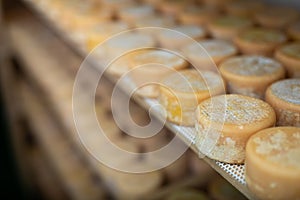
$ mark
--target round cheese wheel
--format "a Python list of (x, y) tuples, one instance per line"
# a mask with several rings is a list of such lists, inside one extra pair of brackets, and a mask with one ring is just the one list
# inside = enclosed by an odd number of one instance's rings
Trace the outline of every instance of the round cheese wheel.
[(195, 40), (203, 39), (206, 35), (206, 31), (202, 27), (194, 25), (178, 25), (180, 26), (173, 27), (169, 30), (163, 30), (157, 34), (157, 38), (159, 42), (159, 43), (162, 47), (170, 50), (179, 49), (180, 49), (185, 45), (191, 41), (187, 38), (185, 37), (189, 37)]
[(295, 42), (293, 43), (292, 43), (284, 45), (277, 49), (277, 50), (275, 53), (275, 58), (281, 62), (285, 67), (287, 69), (288, 75), (289, 77), (294, 78), (300, 78), (300, 42)]
[[(144, 50), (137, 50), (127, 54), (124, 56), (119, 58), (108, 68), (108, 72), (117, 76), (120, 76), (131, 70), (130, 77), (131, 81), (138, 86), (142, 85), (145, 83), (159, 83), (164, 77), (172, 72), (171, 70), (179, 70), (188, 67), (188, 63), (184, 59), (177, 55), (173, 53), (167, 51), (155, 49), (146, 49)], [(147, 97), (157, 97), (159, 92), (157, 84), (148, 84), (144, 86), (137, 90), (137, 94)]]
[(222, 162), (231, 163), (243, 163), (245, 158), (245, 151), (246, 143), (250, 136), (258, 131), (272, 126), (275, 124), (276, 118), (275, 113), (272, 107), (264, 101), (251, 97), (240, 95), (232, 95), (222, 95), (213, 97), (200, 103), (196, 111), (196, 116), (197, 120), (195, 125), (197, 133), (197, 137), (196, 144), (200, 152), (201, 152), (208, 157)]
[(295, 40), (300, 40), (300, 21), (296, 21), (298, 22), (293, 23), (288, 27), (287, 31), (290, 37), (291, 37)]
[(102, 42), (111, 36), (120, 32), (127, 30), (129, 27), (126, 23), (118, 21), (119, 22), (102, 23), (98, 24), (87, 29), (85, 33), (87, 34), (87, 48), (90, 52), (93, 49)]
[(167, 15), (171, 15), (175, 16), (182, 11), (185, 5), (189, 3), (187, 2), (190, 0), (186, 1), (170, 0), (162, 0), (158, 5), (158, 9), (162, 12)]
[(204, 40), (197, 43), (188, 44), (181, 49), (184, 54), (193, 65), (200, 69), (215, 70), (216, 70), (214, 64), (218, 66), (220, 62), (236, 54), (237, 54), (237, 49), (232, 43), (222, 40), (208, 39), (210, 40)]
[(174, 73), (167, 76), (165, 78), (162, 82), (162, 84), (159, 88), (160, 90), (159, 101), (166, 111), (167, 119), (172, 122), (180, 125), (189, 126), (193, 126), (195, 122), (195, 117), (194, 113), (197, 106), (200, 102), (214, 95), (220, 94), (224, 92), (224, 87), (222, 79), (218, 75), (213, 72), (207, 71), (198, 71), (191, 69), (185, 70)]
[(260, 131), (251, 137), (247, 143), (246, 152), (246, 164), (245, 173), (247, 186), (259, 199), (280, 200), (289, 199), (294, 200), (299, 199), (300, 195), (300, 184), (299, 186), (300, 176), (300, 128), (292, 127), (274, 127), (276, 128), (271, 128)]
[(226, 4), (225, 7), (226, 12), (230, 15), (248, 17), (253, 16), (254, 13), (257, 12), (263, 9), (264, 8), (264, 4), (260, 1), (254, 0), (236, 0), (238, 1), (234, 1), (229, 4)]
[(271, 56), (276, 47), (277, 47), (283, 43), (286, 42), (287, 39), (284, 33), (275, 30), (263, 28), (253, 28), (245, 31), (244, 31), (237, 36), (234, 40), (235, 43), (244, 54), (253, 54), (260, 55)]
[(118, 14), (120, 19), (131, 25), (133, 27), (137, 19), (147, 19), (150, 15), (150, 17), (154, 15), (155, 14), (154, 9), (151, 5), (137, 5), (139, 6), (125, 8), (120, 10)]
[(190, 6), (186, 6), (182, 12), (180, 12), (178, 17), (179, 21), (183, 24), (194, 25), (206, 26), (209, 22), (217, 16), (218, 16), (218, 11), (216, 8), (208, 6), (202, 6), (188, 5)]
[(256, 21), (262, 26), (270, 28), (284, 28), (290, 23), (294, 21), (298, 18), (299, 14), (298, 11), (291, 8), (274, 6), (270, 6), (266, 9), (260, 11), (262, 12), (257, 12), (254, 17), (255, 17)]
[(255, 56), (241, 56), (229, 58), (220, 65), (220, 71), (227, 84), (227, 88), (230, 93), (240, 94), (257, 98), (263, 99), (267, 88), (269, 85), (278, 80), (284, 78), (285, 74), (284, 67), (278, 62), (270, 58), (265, 57), (261, 56)]
[(231, 16), (220, 16), (211, 22), (208, 27), (210, 32), (212, 36), (219, 39), (230, 40), (231, 40), (237, 35), (241, 32), (252, 26), (253, 26), (253, 24), (251, 20), (243, 17)]
[(267, 90), (266, 93), (266, 101), (275, 109), (277, 118), (277, 125), (282, 126), (295, 126), (300, 127), (300, 79), (288, 79), (273, 83)]

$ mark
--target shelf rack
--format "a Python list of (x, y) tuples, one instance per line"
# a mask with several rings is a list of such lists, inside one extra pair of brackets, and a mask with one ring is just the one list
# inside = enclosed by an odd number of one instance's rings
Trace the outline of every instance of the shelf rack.
[[(228, 164), (220, 162), (204, 157), (203, 159), (214, 169), (249, 199), (256, 199), (254, 195), (248, 189), (245, 182), (244, 171), (244, 165)], [(29, 0), (24, 0), (25, 4), (34, 15), (40, 20), (56, 35), (60, 38), (61, 42), (67, 45), (70, 50), (77, 54), (79, 58), (83, 59), (89, 54), (81, 48), (73, 41), (69, 38), (67, 33), (65, 32), (54, 22), (38, 7)], [(202, 154), (198, 150), (196, 146), (195, 141), (196, 132), (194, 128), (190, 127), (184, 127), (180, 126), (167, 122), (166, 121), (165, 126), (173, 132), (180, 136), (181, 139), (188, 144), (191, 144), (190, 147), (197, 155)], [(157, 100), (153, 99), (143, 98), (135, 95), (132, 99), (144, 108), (148, 110), (151, 106), (157, 103)], [(95, 65), (95, 62), (90, 63), (96, 70), (102, 67)], [(114, 82), (115, 82), (115, 78), (106, 74), (107, 78)], [(157, 112), (152, 113), (158, 118), (159, 113)]]

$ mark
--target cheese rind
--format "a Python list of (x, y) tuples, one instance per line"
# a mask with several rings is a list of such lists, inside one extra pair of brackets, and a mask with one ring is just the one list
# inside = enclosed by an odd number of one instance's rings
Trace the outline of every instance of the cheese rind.
[(212, 96), (224, 93), (224, 84), (222, 78), (214, 72), (206, 71), (198, 71), (190, 69), (188, 70), (182, 70), (177, 73), (173, 73), (168, 76), (162, 81), (162, 85), (158, 88), (160, 89), (159, 101), (164, 108), (166, 109), (167, 119), (172, 122), (178, 124), (186, 126), (193, 126), (195, 122), (195, 117), (194, 112), (198, 104), (202, 101)]
[(211, 158), (222, 162), (231, 163), (243, 163), (245, 158), (245, 149), (246, 143), (250, 136), (260, 130), (273, 126), (275, 123), (275, 113), (272, 107), (264, 101), (251, 97), (240, 95), (222, 95), (213, 97), (204, 101), (198, 105), (196, 112), (196, 122), (195, 126), (197, 133), (196, 145), (200, 152)]
[(281, 62), (285, 67), (288, 73), (288, 77), (293, 78), (300, 78), (300, 42), (295, 42), (293, 43), (287, 44), (282, 46), (276, 50), (275, 54), (275, 58)]
[(223, 77), (227, 83), (227, 88), (229, 93), (240, 94), (257, 98), (263, 99), (267, 88), (272, 83), (285, 77), (285, 70), (283, 66), (278, 62), (270, 58), (265, 57), (261, 56), (249, 56), (241, 56), (229, 58), (220, 65), (220, 71)]
[(299, 183), (300, 179), (300, 128), (294, 127), (275, 127), (260, 131), (251, 137), (247, 143), (246, 152), (246, 166), (245, 170), (247, 186), (259, 199), (274, 199), (278, 200), (289, 199), (293, 200), (295, 199), (299, 199), (300, 195), (300, 187)]
[(287, 38), (285, 34), (279, 31), (271, 29), (261, 28), (254, 28), (241, 32), (234, 40), (235, 44), (238, 46), (242, 53), (247, 54), (267, 56), (271, 56), (276, 48), (283, 43), (286, 42)]
[(300, 127), (300, 79), (288, 79), (280, 81), (274, 83), (267, 89), (266, 94), (266, 101), (273, 107), (276, 112), (277, 120), (277, 125), (280, 126), (293, 126)]

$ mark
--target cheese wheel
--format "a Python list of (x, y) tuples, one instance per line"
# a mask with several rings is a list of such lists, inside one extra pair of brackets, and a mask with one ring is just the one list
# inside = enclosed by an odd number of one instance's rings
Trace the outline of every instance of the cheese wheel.
[(272, 107), (264, 101), (251, 97), (240, 95), (222, 95), (213, 97), (200, 103), (196, 111), (196, 116), (197, 120), (195, 125), (197, 133), (197, 137), (196, 144), (199, 151), (210, 158), (223, 162), (230, 163), (243, 163), (245, 158), (245, 151), (246, 143), (250, 136), (258, 131), (272, 126), (275, 124), (276, 118), (275, 113)]
[(158, 9), (166, 15), (171, 15), (175, 16), (182, 11), (185, 5), (188, 4), (188, 1), (184, 1), (174, 0), (162, 0), (158, 6)]
[(251, 191), (260, 199), (273, 200), (282, 200), (287, 199), (294, 200), (299, 199), (300, 195), (300, 184), (299, 186), (300, 176), (300, 128), (292, 127), (274, 127), (276, 128), (271, 128), (260, 131), (249, 139), (246, 149), (246, 165), (245, 172), (246, 182), (249, 189)]
[(195, 189), (192, 189), (187, 188), (183, 189), (177, 190), (173, 192), (166, 197), (166, 200), (208, 200), (209, 198), (202, 192)]
[(222, 94), (224, 91), (223, 79), (213, 72), (207, 71), (198, 71), (191, 69), (171, 74), (162, 81), (162, 85), (158, 88), (160, 89), (159, 101), (166, 110), (167, 120), (174, 123), (181, 125), (188, 126), (193, 126), (195, 122), (195, 117), (194, 112), (198, 104), (202, 101), (214, 95)]
[(254, 0), (236, 0), (238, 1), (234, 1), (229, 4), (226, 4), (225, 7), (226, 12), (230, 15), (247, 17), (251, 17), (256, 12), (260, 11), (264, 8), (264, 4), (260, 1)]
[(290, 37), (291, 37), (295, 40), (300, 40), (300, 21), (296, 21), (298, 22), (293, 23), (288, 27), (287, 31)]
[(255, 17), (256, 21), (262, 26), (270, 28), (284, 28), (290, 23), (296, 20), (299, 16), (299, 15), (298, 11), (291, 8), (283, 7), (269, 6), (268, 9), (265, 9), (260, 12), (257, 12), (254, 17)]
[(152, 36), (147, 34), (143, 34), (143, 33), (137, 31), (135, 32), (129, 31), (131, 32), (125, 32), (118, 35), (108, 40), (99, 47), (101, 48), (96, 48), (92, 55), (98, 58), (99, 58), (99, 62), (100, 64), (105, 66), (106, 67), (110, 67), (106, 64), (111, 64), (111, 61), (112, 62), (126, 54), (137, 49), (151, 48), (155, 47), (156, 43), (156, 42)]
[(87, 48), (90, 52), (93, 49), (102, 42), (111, 36), (120, 32), (123, 31), (127, 30), (129, 27), (126, 23), (118, 21), (115, 22), (105, 23), (98, 24), (87, 29), (85, 33), (87, 34)]
[(222, 40), (208, 39), (210, 40), (204, 40), (197, 43), (188, 44), (182, 48), (182, 51), (186, 56), (191, 63), (191, 64), (195, 66), (199, 69), (208, 70), (216, 70), (214, 64), (218, 66), (220, 62), (236, 54), (237, 54), (237, 49), (232, 43)]
[(210, 32), (212, 36), (219, 39), (230, 40), (231, 40), (237, 35), (244, 30), (252, 26), (253, 26), (253, 24), (251, 20), (243, 17), (231, 16), (220, 16), (211, 22), (208, 27)]
[(189, 39), (185, 37), (189, 37), (195, 40), (203, 39), (206, 35), (206, 31), (202, 27), (194, 25), (180, 25), (175, 27), (169, 28), (172, 30), (162, 30), (161, 32), (157, 34), (157, 38), (159, 42), (159, 43), (162, 47), (170, 50), (179, 49), (180, 49), (192, 40)]
[[(146, 18), (137, 18), (135, 21), (135, 27), (139, 28), (148, 27), (155, 27), (166, 28), (173, 27), (175, 24), (175, 19), (172, 17), (168, 17), (156, 15), (152, 15), (154, 16), (149, 16)], [(157, 33), (157, 28), (156, 30), (152, 32), (155, 34)]]
[(203, 2), (205, 5), (214, 7), (223, 8), (225, 5), (230, 3), (234, 1), (235, 0), (202, 0), (205, 2)]
[(287, 39), (284, 33), (275, 30), (263, 28), (253, 28), (240, 33), (234, 40), (235, 44), (238, 46), (242, 53), (247, 54), (254, 54), (258, 55), (271, 56), (276, 47), (277, 47), (283, 43), (286, 42)]
[[(171, 73), (171, 70), (179, 70), (188, 67), (188, 63), (184, 59), (177, 55), (173, 53), (167, 51), (155, 49), (148, 49), (144, 50), (137, 50), (130, 53), (120, 58), (109, 67), (108, 71), (116, 76), (120, 76), (131, 70), (130, 78), (132, 82), (138, 86), (146, 83), (160, 83), (161, 79), (167, 75)], [(148, 84), (142, 87), (138, 91), (137, 89), (137, 94), (142, 96), (149, 97), (153, 98), (158, 96), (158, 86), (155, 84)]]
[(277, 80), (284, 78), (285, 74), (284, 67), (278, 62), (270, 58), (265, 57), (261, 56), (250, 56), (241, 56), (229, 58), (220, 65), (220, 71), (227, 84), (227, 88), (229, 93), (233, 93), (240, 94), (257, 98), (263, 99), (266, 91), (267, 87)]
[(138, 19), (145, 19), (149, 17), (149, 16), (153, 16), (155, 14), (154, 9), (152, 6), (148, 5), (138, 5), (138, 6), (121, 9), (119, 12), (119, 18), (127, 23), (131, 25), (131, 27), (134, 27), (135, 21)]
[(292, 43), (284, 45), (277, 49), (277, 50), (275, 53), (275, 58), (281, 62), (285, 67), (288, 73), (288, 76), (292, 78), (300, 78), (300, 42), (296, 42)]
[(208, 6), (202, 6), (188, 5), (190, 6), (186, 6), (182, 12), (180, 12), (178, 17), (179, 21), (183, 24), (192, 25), (197, 25), (204, 26), (208, 25), (210, 21), (218, 16), (218, 11), (216, 8)]
[(282, 126), (295, 126), (300, 127), (300, 79), (287, 79), (272, 84), (267, 90), (266, 93), (266, 101), (275, 109), (277, 118), (277, 125)]

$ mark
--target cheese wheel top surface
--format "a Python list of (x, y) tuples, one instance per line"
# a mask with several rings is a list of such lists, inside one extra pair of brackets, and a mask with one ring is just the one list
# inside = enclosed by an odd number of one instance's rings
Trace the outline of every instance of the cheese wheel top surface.
[(92, 26), (88, 31), (92, 33), (98, 34), (98, 33), (102, 34), (101, 33), (108, 35), (110, 34), (112, 35), (128, 29), (129, 28), (128, 24), (125, 23), (120, 21), (115, 21), (117, 22), (112, 22), (108, 23), (104, 22), (96, 25), (97, 26)]
[(160, 35), (166, 38), (179, 38), (183, 39), (185, 38), (181, 35), (184, 34), (192, 38), (200, 38), (205, 36), (206, 35), (206, 31), (202, 27), (193, 25), (179, 25), (181, 26), (177, 26), (170, 29), (174, 31), (167, 30), (169, 31), (163, 31)]
[(263, 3), (259, 1), (251, 0), (237, 0), (239, 1), (235, 1), (227, 5), (226, 8), (228, 11), (232, 10), (241, 12), (245, 12), (249, 11), (258, 10), (262, 8), (263, 8)]
[(261, 28), (252, 28), (254, 29), (250, 29), (240, 34), (238, 37), (248, 42), (260, 43), (265, 44), (273, 44), (282, 43), (286, 41), (287, 39), (284, 33), (281, 32), (276, 30)]
[(261, 56), (238, 56), (240, 57), (235, 57), (227, 59), (226, 61), (221, 64), (220, 69), (221, 71), (225, 71), (229, 73), (241, 76), (250, 76), (248, 77), (255, 76), (267, 76), (278, 72), (283, 70), (283, 68), (281, 64), (273, 59)]
[(136, 19), (135, 24), (137, 27), (170, 27), (174, 25), (175, 23), (175, 22), (174, 18), (170, 17), (158, 16), (150, 16), (146, 18), (138, 18)]
[(233, 28), (240, 28), (247, 27), (252, 25), (252, 21), (249, 19), (241, 17), (231, 16), (223, 16), (218, 18), (212, 22), (212, 25), (220, 27)]
[(216, 8), (209, 6), (200, 6), (202, 7), (198, 6), (190, 5), (184, 8), (184, 12), (186, 12), (186, 14), (199, 16), (204, 15), (211, 15), (215, 13), (213, 12), (217, 12)]
[(109, 48), (114, 48), (118, 49), (123, 48), (127, 50), (132, 50), (132, 48), (141, 48), (152, 47), (156, 44), (155, 43), (154, 39), (150, 36), (145, 34), (139, 33), (128, 32), (124, 34), (123, 34), (108, 41), (106, 44)]
[(191, 93), (196, 92), (207, 92), (214, 89), (219, 88), (223, 86), (223, 82), (221, 78), (216, 73), (208, 71), (198, 71), (190, 69), (191, 70), (183, 70), (177, 73), (174, 73), (168, 76), (164, 79), (162, 84), (175, 92)]
[(272, 94), (276, 96), (278, 98), (286, 102), (300, 106), (300, 79), (287, 79), (285, 80), (279, 81), (271, 85), (269, 89), (270, 89)]
[(142, 17), (154, 14), (154, 8), (152, 6), (148, 5), (144, 5), (142, 6), (138, 6), (125, 8), (120, 11), (120, 15), (123, 16), (121, 15), (126, 15), (136, 17)]
[[(188, 54), (194, 54), (200, 57), (206, 57), (210, 56), (215, 57), (219, 57), (231, 55), (235, 54), (237, 52), (237, 48), (231, 43), (223, 40), (218, 40), (213, 39), (209, 40), (206, 40), (198, 42), (198, 45), (197, 43), (193, 43), (188, 45), (183, 48), (183, 52), (187, 53)], [(206, 51), (202, 51), (202, 47), (204, 50)], [(198, 51), (201, 50), (201, 52)], [(200, 48), (199, 46), (200, 44)]]
[(130, 59), (132, 64), (135, 66), (146, 64), (153, 63), (161, 64), (167, 67), (174, 68), (180, 68), (184, 65), (186, 67), (187, 63), (184, 59), (177, 55), (173, 53), (167, 51), (154, 49), (149, 49), (147, 50), (140, 50), (136, 51), (131, 54), (129, 54)]
[[(246, 96), (240, 95), (230, 94), (232, 95), (222, 95), (213, 97), (200, 103), (197, 110), (199, 112), (197, 117), (205, 120), (220, 124), (221, 123), (235, 125), (239, 126), (256, 123), (262, 122), (268, 119), (272, 113), (274, 116), (274, 112), (270, 105), (263, 101), (258, 99)], [(225, 115), (223, 114), (225, 110)]]
[(271, 128), (260, 131), (256, 134), (251, 137), (247, 145), (247, 150), (252, 149), (250, 150), (260, 157), (268, 162), (281, 166), (285, 168), (286, 167), (296, 169), (300, 172), (300, 128), (294, 127), (274, 127), (276, 128)]
[(280, 52), (289, 57), (299, 60), (300, 63), (300, 42), (294, 42), (296, 43), (292, 43), (282, 46), (279, 50)]

